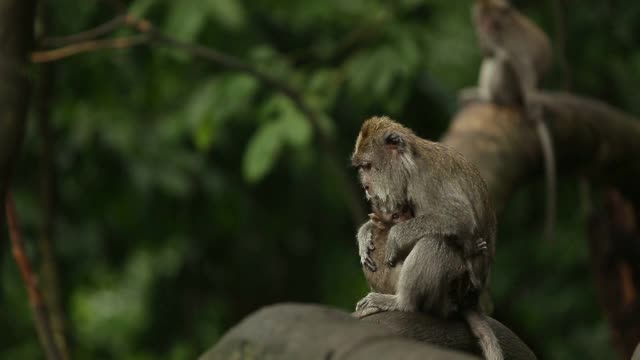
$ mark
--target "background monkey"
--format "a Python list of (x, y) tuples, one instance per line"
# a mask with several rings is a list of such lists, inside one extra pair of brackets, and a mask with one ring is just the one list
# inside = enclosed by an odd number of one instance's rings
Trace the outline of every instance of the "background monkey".
[[(472, 12), (472, 17), (479, 43), (484, 55), (479, 78), (479, 88), (476, 95), (481, 99), (499, 104), (524, 106), (526, 117), (532, 121), (541, 145), (544, 159), (547, 194), (546, 204), (545, 237), (552, 240), (555, 226), (556, 210), (556, 172), (554, 152), (549, 130), (543, 119), (542, 108), (532, 105), (531, 96), (537, 89), (538, 79), (550, 68), (552, 61), (552, 50), (548, 37), (537, 25), (510, 6), (506, 0), (476, 0)], [(470, 96), (463, 93), (463, 99)]]
[[(381, 311), (424, 311), (445, 317), (457, 313), (463, 314), (473, 332), (478, 338), (486, 359), (502, 359), (502, 353), (496, 338), (479, 309), (478, 297), (486, 282), (494, 256), (496, 220), (485, 183), (474, 166), (452, 149), (416, 136), (411, 130), (385, 117), (374, 117), (364, 122), (356, 142), (352, 162), (359, 172), (361, 182), (369, 199), (382, 213), (391, 213), (408, 203), (414, 212), (414, 217), (393, 225), (388, 232), (384, 263), (395, 264), (403, 254), (407, 254), (400, 272), (395, 294), (370, 293), (357, 304), (356, 314), (362, 317)], [(449, 242), (458, 241), (469, 249), (475, 248), (475, 239), (487, 241), (487, 251), (470, 261), (480, 282), (477, 287), (472, 284), (467, 269), (467, 255), (454, 249)], [(376, 225), (370, 220), (359, 231)]]

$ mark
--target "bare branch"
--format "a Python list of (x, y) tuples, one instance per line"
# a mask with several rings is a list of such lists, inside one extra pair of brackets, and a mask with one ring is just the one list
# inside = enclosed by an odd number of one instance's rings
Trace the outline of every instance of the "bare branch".
[(14, 203), (11, 194), (7, 192), (6, 199), (6, 211), (7, 221), (12, 247), (12, 252), (15, 259), (28, 292), (29, 301), (34, 315), (37, 333), (48, 360), (58, 360), (62, 358), (56, 345), (48, 314), (47, 308), (40, 291), (29, 260), (26, 254), (23, 238), (19, 225)]
[(40, 45), (47, 47), (61, 47), (71, 45), (75, 43), (83, 42), (96, 39), (97, 38), (103, 36), (116, 30), (124, 24), (125, 20), (125, 16), (118, 16), (106, 22), (91, 29), (67, 36), (46, 37), (41, 40)]
[(148, 37), (144, 34), (127, 37), (123, 37), (111, 39), (97, 40), (92, 40), (73, 44), (57, 49), (32, 52), (31, 55), (31, 62), (38, 63), (56, 61), (64, 58), (83, 53), (107, 49), (122, 49), (131, 47), (142, 44), (148, 41)]
[(31, 61), (36, 62), (44, 62), (53, 61), (81, 53), (109, 48), (126, 48), (149, 41), (183, 50), (193, 56), (207, 60), (234, 71), (243, 72), (257, 79), (265, 85), (274, 89), (289, 98), (303, 115), (308, 119), (314, 130), (318, 134), (320, 146), (328, 155), (348, 194), (347, 204), (351, 212), (354, 224), (358, 224), (365, 219), (365, 213), (358, 190), (346, 172), (346, 163), (339, 160), (334, 140), (323, 131), (322, 120), (323, 115), (308, 104), (301, 93), (289, 84), (276, 78), (252, 65), (240, 59), (208, 47), (183, 41), (167, 34), (157, 29), (147, 20), (137, 18), (123, 13), (112, 21), (77, 35), (77, 38), (87, 38), (93, 35), (101, 35), (107, 30), (117, 28), (116, 24), (124, 24), (138, 31), (141, 35), (123, 38), (104, 40), (91, 40), (78, 43), (74, 43), (59, 49), (35, 52), (31, 54)]

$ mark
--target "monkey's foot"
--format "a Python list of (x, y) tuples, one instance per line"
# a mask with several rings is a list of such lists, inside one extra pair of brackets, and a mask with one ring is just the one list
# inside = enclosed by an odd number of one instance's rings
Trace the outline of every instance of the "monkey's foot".
[(384, 294), (379, 293), (371, 292), (357, 303), (355, 313), (352, 315), (358, 318), (363, 318), (370, 315), (380, 312), (390, 311), (399, 309), (397, 304), (396, 295)]

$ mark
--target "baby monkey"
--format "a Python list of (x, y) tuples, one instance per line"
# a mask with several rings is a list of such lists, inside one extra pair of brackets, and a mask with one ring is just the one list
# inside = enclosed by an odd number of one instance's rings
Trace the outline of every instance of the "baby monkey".
[(370, 221), (366, 227), (362, 232), (361, 238), (368, 238), (362, 242), (367, 242), (371, 245), (365, 247), (367, 263), (371, 266), (363, 265), (363, 271), (366, 279), (372, 291), (385, 294), (395, 294), (402, 263), (401, 259), (394, 267), (384, 266), (377, 268), (376, 264), (384, 264), (385, 248), (389, 231), (394, 225), (415, 217), (409, 205), (404, 205), (398, 211), (392, 212), (383, 212), (377, 207), (373, 208), (373, 213), (369, 214)]
[[(385, 264), (385, 251), (379, 251), (385, 249), (390, 227), (415, 217), (413, 211), (409, 205), (403, 205), (394, 211), (384, 213), (379, 207), (374, 205), (373, 212), (368, 215), (370, 220), (362, 226), (357, 236), (361, 254), (363, 254), (361, 260), (365, 277), (372, 291), (384, 294), (395, 294), (400, 272), (402, 268), (403, 257), (395, 263), (388, 264), (379, 268), (376, 264)], [(466, 250), (467, 257), (465, 256), (464, 243), (452, 241), (449, 245), (454, 249), (462, 251), (466, 266), (472, 286), (479, 291), (482, 289), (482, 283), (478, 276), (473, 270), (475, 265), (472, 261), (482, 261), (483, 257), (473, 255), (482, 255), (488, 251), (488, 243), (480, 237), (475, 243), (475, 247)]]

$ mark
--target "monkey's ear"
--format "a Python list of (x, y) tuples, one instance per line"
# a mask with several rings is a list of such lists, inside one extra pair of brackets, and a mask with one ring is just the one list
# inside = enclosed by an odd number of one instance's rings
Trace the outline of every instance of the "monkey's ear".
[(405, 142), (404, 138), (400, 135), (396, 133), (389, 133), (385, 138), (385, 144), (394, 147), (403, 148), (405, 144)]

